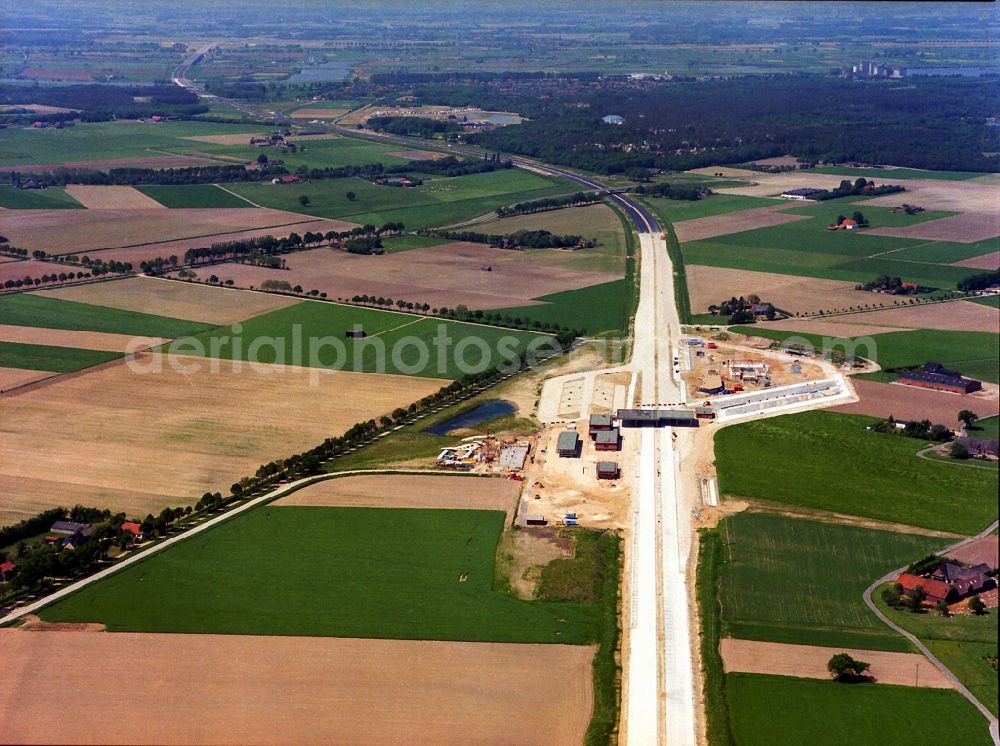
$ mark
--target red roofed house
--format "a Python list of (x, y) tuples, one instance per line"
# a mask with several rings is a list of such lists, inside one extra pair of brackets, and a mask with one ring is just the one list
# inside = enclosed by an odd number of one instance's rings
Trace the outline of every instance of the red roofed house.
[(959, 600), (960, 594), (957, 589), (941, 581), (930, 578), (924, 578), (908, 573), (902, 573), (897, 580), (905, 591), (913, 591), (919, 586), (923, 588), (928, 602), (935, 604), (943, 601), (949, 604)]
[(296, 175), (285, 175), (272, 179), (272, 184), (287, 184), (298, 183), (302, 181), (300, 177)]
[(121, 529), (123, 532), (132, 534), (136, 539), (144, 539), (145, 535), (139, 523), (128, 521), (121, 523)]
[(13, 578), (17, 573), (17, 568), (15, 563), (11, 561), (6, 561), (0, 564), (0, 582), (6, 582)]
[(845, 230), (855, 230), (858, 226), (857, 222), (851, 219), (846, 219), (842, 221), (838, 227)]

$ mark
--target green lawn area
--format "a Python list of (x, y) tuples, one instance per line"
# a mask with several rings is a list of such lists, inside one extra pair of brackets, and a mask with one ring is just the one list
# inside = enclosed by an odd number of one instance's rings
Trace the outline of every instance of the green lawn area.
[[(400, 147), (358, 139), (338, 137), (330, 139), (296, 142), (296, 151), (292, 153), (286, 149), (270, 147), (264, 148), (249, 146), (249, 136), (245, 145), (225, 145), (185, 141), (173, 148), (179, 153), (196, 151), (249, 161), (253, 161), (262, 153), (272, 160), (281, 160), (291, 172), (302, 166), (309, 168), (332, 168), (380, 163), (387, 165), (403, 165), (409, 162), (408, 158), (386, 154), (400, 151)], [(259, 127), (256, 132), (264, 131), (267, 127)]]
[(522, 601), (493, 591), (496, 546), (505, 519), (502, 511), (276, 507), (262, 507), (193, 537), (45, 609), (41, 615), (48, 621), (92, 621), (105, 623), (110, 631), (331, 636), (341, 637), (584, 644), (597, 640), (598, 609), (590, 604)]
[[(930, 241), (914, 247), (895, 252), (888, 256), (895, 260), (902, 260), (914, 262), (951, 263), (985, 255), (1000, 250), (1000, 241), (995, 238), (972, 243), (963, 244), (938, 241)], [(964, 267), (959, 268), (971, 275), (984, 271), (973, 268)]]
[[(242, 324), (241, 345), (235, 346), (228, 327), (205, 332), (195, 338), (203, 350), (217, 349), (219, 358), (253, 360), (263, 363), (278, 363), (370, 372), (384, 372), (456, 379), (467, 373), (494, 367), (505, 360), (506, 352), (521, 352), (530, 343), (551, 345), (551, 338), (543, 335), (393, 312), (320, 302), (304, 302), (249, 319)], [(369, 337), (348, 341), (344, 333), (360, 324)], [(301, 356), (296, 356), (295, 334), (301, 334)], [(312, 338), (322, 341), (310, 345)], [(445, 340), (435, 345), (435, 338)], [(443, 362), (438, 352), (443, 351)]]
[(161, 156), (198, 150), (204, 152), (212, 145), (181, 138), (193, 136), (261, 132), (262, 125), (237, 125), (198, 121), (166, 122), (155, 124), (132, 121), (78, 123), (62, 129), (37, 129), (10, 127), (0, 131), (0, 166), (19, 166), (64, 163), (78, 161)]
[(969, 434), (974, 437), (996, 439), (1000, 438), (1000, 416), (995, 416), (984, 418), (976, 421), (971, 429), (969, 427)]
[(71, 372), (120, 357), (122, 353), (22, 343), (0, 341), (0, 366), (63, 373)]
[(927, 555), (949, 543), (944, 539), (800, 519), (765, 513), (741, 513), (726, 519), (719, 529), (724, 543), (719, 588), (723, 636), (799, 644), (901, 651), (910, 651), (909, 643), (878, 620), (862, 603), (862, 592), (873, 580), (891, 570)]
[(36, 294), (20, 293), (0, 297), (0, 323), (4, 324), (58, 329), (115, 333), (142, 336), (177, 338), (210, 330), (216, 328), (211, 324), (154, 315), (71, 301)]
[(843, 746), (847, 744), (866, 744), (882, 746), (911, 746), (915, 744), (992, 744), (986, 719), (956, 691), (875, 684), (847, 685), (829, 681), (739, 673), (726, 675), (731, 725), (735, 742), (741, 746)]
[(819, 411), (812, 411), (743, 423), (719, 430), (715, 441), (720, 490), (725, 494), (844, 513), (920, 527), (973, 535), (997, 517), (997, 474), (987, 470), (955, 468), (951, 465), (915, 458), (915, 454), (924, 444), (920, 440), (865, 430), (876, 418)]
[[(356, 223), (381, 225), (387, 222), (402, 222), (410, 230), (450, 224), (486, 213), (500, 206), (574, 191), (572, 186), (560, 180), (517, 169), (512, 169), (452, 178), (433, 178), (414, 188), (404, 188), (373, 184), (360, 178), (332, 179), (293, 185), (279, 185), (252, 183), (226, 184), (228, 189), (262, 206)], [(299, 202), (299, 196), (309, 196), (310, 204), (304, 208)], [(356, 198), (352, 201), (346, 197), (352, 191)]]
[(413, 235), (406, 234), (382, 239), (383, 247), (386, 253), (392, 253), (414, 249), (425, 248), (442, 245), (449, 242), (445, 239), (442, 239), (429, 236)]
[(580, 330), (589, 335), (624, 329), (627, 322), (628, 304), (625, 280), (616, 280), (611, 282), (539, 297), (537, 300), (544, 301), (549, 305), (524, 306), (499, 309), (495, 312), (503, 315), (558, 325)]
[(1000, 295), (991, 295), (972, 299), (971, 302), (995, 308), (1000, 308)]
[(648, 206), (661, 221), (676, 222), (749, 209), (776, 205), (777, 201), (773, 199), (724, 194), (715, 194), (697, 201), (675, 200), (646, 196), (639, 199)]
[(917, 636), (994, 714), (998, 714), (998, 673), (985, 661), (985, 656), (997, 657), (1000, 614), (994, 609), (984, 616), (955, 615), (945, 618), (934, 612), (916, 614), (906, 610), (891, 609), (882, 603), (880, 588), (872, 595), (875, 601), (886, 615), (900, 626)]
[(18, 189), (9, 185), (2, 185), (0, 189), (0, 208), (9, 209), (83, 209), (83, 205), (69, 195), (60, 187), (49, 187), (43, 190), (30, 190)]
[(158, 185), (138, 186), (135, 188), (168, 208), (253, 208), (251, 203), (212, 184), (199, 184), (178, 186), (170, 185)]
[(854, 177), (861, 176), (872, 179), (886, 180), (885, 183), (895, 183), (891, 180), (923, 179), (957, 181), (971, 179), (985, 174), (974, 172), (934, 171), (906, 168), (881, 169), (869, 168), (856, 168), (836, 166), (825, 166), (809, 169), (810, 172)]
[[(863, 357), (874, 360), (887, 370), (917, 366), (929, 361), (939, 362), (959, 370), (965, 375), (992, 383), (1000, 383), (1000, 375), (997, 351), (1000, 335), (988, 332), (968, 332), (924, 329), (880, 334), (855, 339), (838, 338), (830, 340), (832, 347), (855, 353)], [(823, 348), (824, 338), (820, 335), (771, 329), (758, 325), (733, 327), (733, 331), (783, 341), (792, 337), (807, 341), (818, 350)], [(873, 340), (875, 345), (864, 343), (865, 338)]]

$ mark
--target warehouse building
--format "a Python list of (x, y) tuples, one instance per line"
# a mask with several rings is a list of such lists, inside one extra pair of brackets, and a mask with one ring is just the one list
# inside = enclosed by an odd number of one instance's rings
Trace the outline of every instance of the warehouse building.
[(963, 377), (960, 372), (946, 368), (939, 363), (927, 362), (920, 370), (903, 370), (898, 373), (900, 383), (912, 386), (961, 394), (965, 394), (980, 390), (982, 386), (980, 381)]

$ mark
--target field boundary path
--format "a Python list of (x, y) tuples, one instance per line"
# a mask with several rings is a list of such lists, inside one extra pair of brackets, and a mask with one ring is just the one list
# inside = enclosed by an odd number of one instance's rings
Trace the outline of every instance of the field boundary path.
[[(896, 624), (883, 613), (872, 600), (872, 593), (881, 585), (895, 579), (899, 573), (905, 571), (907, 567), (900, 567), (886, 574), (869, 585), (863, 593), (864, 603), (879, 619), (910, 642), (953, 684), (956, 690), (960, 693), (982, 713), (989, 723), (989, 731), (994, 744), (1000, 745), (1000, 722), (956, 676), (913, 634)], [(976, 535), (966, 538), (937, 552), (937, 556), (941, 556), (989, 535), (998, 528), (1000, 521), (995, 521)]]
[(342, 477), (370, 474), (429, 474), (455, 476), (454, 472), (445, 470), (391, 469), (361, 469), (306, 477), (280, 486), (247, 502), (138, 552), (114, 565), (73, 583), (29, 604), (13, 610), (0, 619), (0, 628), (28, 615), (35, 613), (54, 602), (66, 597), (131, 565), (144, 560), (165, 549), (211, 528), (244, 512), (277, 499), (314, 483)]

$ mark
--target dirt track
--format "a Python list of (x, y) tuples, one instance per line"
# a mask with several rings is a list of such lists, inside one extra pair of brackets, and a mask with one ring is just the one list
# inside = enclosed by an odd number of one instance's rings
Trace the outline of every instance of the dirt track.
[(40, 295), (84, 303), (221, 325), (234, 323), (263, 313), (292, 305), (300, 299), (260, 293), (252, 293), (189, 283), (141, 277), (134, 277), (108, 282), (96, 283), (49, 291), (41, 291)]
[(227, 490), (232, 483), (273, 458), (296, 453), (342, 432), (357, 422), (392, 411), (437, 390), (444, 382), (437, 379), (324, 371), (286, 366), (258, 366), (258, 374), (245, 363), (241, 372), (223, 360), (214, 373), (207, 358), (174, 357), (178, 366), (201, 365), (201, 370), (187, 374), (173, 369), (163, 355), (145, 354), (142, 363), (162, 364), (162, 372), (135, 373), (126, 364), (113, 364), (95, 372), (61, 378), (52, 384), (5, 399), (0, 431), (0, 488), (7, 511), (33, 510), (75, 503), (98, 505), (139, 517), (166, 507), (190, 504), (207, 490)]
[(72, 632), (29, 632), (0, 629), (0, 732), (7, 743), (170, 744), (377, 744), (581, 744), (592, 709), (591, 647), (319, 638)]
[(886, 418), (890, 416), (902, 420), (919, 420), (928, 419), (935, 423), (957, 426), (957, 413), (965, 408), (982, 417), (998, 414), (998, 401), (975, 396), (954, 394), (908, 386), (856, 379), (851, 379), (860, 401), (833, 407), (831, 411), (867, 415)]
[(511, 517), (522, 483), (505, 479), (438, 475), (397, 475), (367, 475), (346, 477), (319, 482), (271, 503), (276, 506), (371, 507), (398, 508), (455, 508), (505, 511)]
[(741, 672), (824, 679), (831, 678), (826, 666), (832, 655), (843, 651), (855, 658), (871, 664), (870, 672), (878, 683), (937, 688), (952, 688), (951, 683), (924, 656), (916, 654), (795, 645), (728, 638), (723, 638), (719, 644), (726, 672)]
[(65, 192), (89, 209), (129, 210), (166, 209), (163, 205), (134, 188), (130, 186), (110, 186), (66, 185)]

